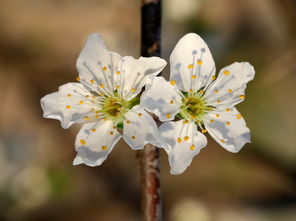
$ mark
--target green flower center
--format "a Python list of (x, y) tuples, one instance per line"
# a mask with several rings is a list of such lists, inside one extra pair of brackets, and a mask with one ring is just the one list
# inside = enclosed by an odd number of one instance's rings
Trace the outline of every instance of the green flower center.
[(102, 106), (102, 112), (107, 116), (112, 118), (114, 117), (116, 118), (120, 116), (125, 110), (125, 105), (123, 100), (119, 99), (116, 97), (107, 97), (104, 102)]
[(190, 120), (198, 121), (202, 122), (204, 116), (208, 111), (213, 110), (213, 107), (208, 106), (206, 102), (203, 98), (201, 93), (184, 93), (185, 97), (182, 101), (181, 111), (180, 113), (181, 117)]
[(101, 111), (102, 114), (108, 119), (110, 119), (117, 122), (118, 123), (122, 122), (124, 118), (124, 115), (134, 106), (138, 104), (139, 104), (140, 99), (137, 97), (134, 98), (128, 101), (126, 101), (119, 96), (118, 96), (117, 92), (114, 92), (114, 95), (110, 96), (106, 96), (102, 102)]

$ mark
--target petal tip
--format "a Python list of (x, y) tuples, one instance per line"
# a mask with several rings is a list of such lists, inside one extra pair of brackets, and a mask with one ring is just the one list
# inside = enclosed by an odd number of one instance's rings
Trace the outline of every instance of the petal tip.
[(73, 161), (73, 166), (76, 166), (82, 164), (83, 162), (82, 158), (78, 156), (77, 155)]
[(172, 169), (171, 167), (170, 172), (170, 174), (173, 175), (181, 175), (186, 169), (187, 168), (180, 170)]

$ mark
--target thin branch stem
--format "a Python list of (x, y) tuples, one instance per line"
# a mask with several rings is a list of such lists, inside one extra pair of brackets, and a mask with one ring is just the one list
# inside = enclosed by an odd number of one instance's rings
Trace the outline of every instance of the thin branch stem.
[[(160, 187), (160, 182), (159, 178), (160, 174), (160, 169), (159, 152), (158, 148), (150, 144), (146, 144), (144, 149), (140, 153), (141, 176), (142, 198), (142, 212), (144, 221), (157, 221), (161, 220), (162, 211)], [(161, 0), (142, 0), (141, 15), (141, 20), (142, 24), (141, 29), (141, 55), (146, 57), (155, 56), (160, 56), (161, 52), (160, 37), (161, 39)]]

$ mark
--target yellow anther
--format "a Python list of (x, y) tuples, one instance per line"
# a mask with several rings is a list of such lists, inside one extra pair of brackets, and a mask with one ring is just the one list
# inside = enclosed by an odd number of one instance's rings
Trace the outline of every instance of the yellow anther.
[(197, 60), (197, 64), (200, 65), (202, 65), (203, 61), (202, 63), (202, 60)]
[(71, 109), (71, 105), (67, 105), (66, 107), (67, 109)]
[(218, 114), (216, 114), (216, 117), (220, 117), (220, 115)]
[(116, 74), (119, 75), (122, 73), (119, 71), (117, 71)]
[(91, 103), (94, 103), (94, 100), (91, 100)]
[(192, 69), (193, 68), (193, 64), (191, 64), (187, 66), (189, 68), (187, 69)]
[(75, 79), (79, 82), (81, 80), (79, 76)]
[(95, 80), (93, 79), (91, 79), (90, 82), (92, 84), (94, 84)]
[(170, 100), (170, 104), (173, 104), (175, 102), (172, 100)]
[(188, 124), (190, 122), (188, 120), (184, 120), (183, 123), (184, 124)]
[(190, 88), (189, 93), (193, 93), (193, 90), (191, 89)]
[(93, 112), (96, 110), (93, 108), (91, 108), (90, 111)]
[(221, 103), (221, 100), (217, 100), (217, 103)]
[(230, 126), (231, 123), (228, 121), (226, 121), (226, 125), (229, 126)]
[(236, 119), (241, 119), (242, 117), (242, 115), (241, 114), (237, 114), (236, 117)]
[(220, 141), (223, 143), (225, 143), (225, 140), (221, 139)]
[(186, 141), (190, 140), (189, 139), (189, 136), (185, 136), (184, 139)]
[(133, 88), (131, 90), (132, 93), (136, 92), (136, 90), (137, 89)]
[(98, 85), (101, 87), (99, 88), (104, 88), (106, 86), (103, 84)]
[(84, 120), (89, 120), (89, 118), (90, 117), (86, 116), (85, 115)]
[(129, 120), (127, 120), (126, 123), (129, 124), (132, 122)]
[(226, 112), (230, 112), (230, 109), (228, 108), (226, 108)]
[(107, 146), (103, 145), (102, 147), (101, 145), (101, 150), (105, 151), (107, 148)]
[(96, 119), (99, 119), (99, 115), (97, 113), (95, 116)]
[(91, 96), (87, 95), (84, 97), (88, 98)]
[(228, 91), (230, 94), (233, 90), (232, 89), (228, 89)]
[(201, 129), (203, 130), (200, 132), (205, 133), (208, 131), (206, 129)]
[(166, 115), (167, 116), (165, 117), (169, 119), (171, 116), (171, 114), (167, 113)]
[(114, 129), (116, 129), (116, 126), (111, 127)]
[(72, 97), (72, 94), (67, 94), (67, 97)]
[(83, 145), (87, 144), (86, 143), (86, 141), (82, 139), (80, 139), (80, 143)]
[(245, 97), (245, 95), (240, 95), (240, 99), (244, 99)]
[(79, 104), (83, 104), (84, 102), (85, 101), (81, 100), (80, 99)]
[(225, 71), (224, 69), (223, 74), (227, 76), (228, 75), (230, 74), (230, 71), (226, 70)]
[(205, 92), (205, 90), (200, 90), (200, 93), (204, 94)]
[(135, 136), (130, 137), (134, 140), (135, 138), (136, 140), (136, 136)]
[(103, 71), (106, 71), (107, 69), (108, 68), (104, 66), (103, 69)]
[(179, 137), (177, 140), (178, 143), (181, 143), (182, 141), (183, 140)]
[(195, 149), (195, 145), (191, 145), (190, 148), (190, 150), (194, 150)]
[(176, 81), (175, 80), (171, 80), (170, 83), (173, 87), (176, 83)]
[(213, 123), (214, 121), (215, 120), (211, 119), (210, 122)]
[(141, 117), (142, 115), (142, 113), (138, 113), (138, 116)]
[(118, 85), (116, 85), (116, 89), (119, 89), (121, 87)]
[(196, 75), (192, 75), (192, 79), (196, 79)]
[(216, 76), (212, 76), (211, 79), (214, 80), (216, 79)]
[(218, 93), (219, 91), (218, 90), (214, 90), (214, 93)]
[(112, 131), (110, 131), (109, 134), (112, 135), (115, 133)]
[(96, 132), (96, 129), (94, 128), (90, 130), (93, 132)]

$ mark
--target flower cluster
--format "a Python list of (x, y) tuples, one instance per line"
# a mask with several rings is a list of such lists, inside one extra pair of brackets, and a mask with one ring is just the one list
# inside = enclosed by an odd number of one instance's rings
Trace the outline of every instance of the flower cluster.
[[(221, 146), (231, 152), (238, 152), (250, 139), (250, 132), (241, 115), (234, 106), (244, 100), (246, 84), (254, 78), (254, 69), (250, 64), (245, 62), (232, 64), (224, 68), (216, 75), (215, 65), (208, 46), (197, 34), (189, 33), (178, 42), (170, 57), (170, 81), (166, 81), (163, 77), (156, 77), (166, 65), (166, 61), (157, 57), (141, 58), (137, 59), (129, 56), (123, 57), (116, 53), (107, 50), (99, 34), (91, 34), (77, 60), (77, 67), (79, 74), (78, 83), (69, 83), (61, 86), (58, 91), (42, 98), (41, 103), (44, 113), (44, 117), (60, 120), (63, 128), (68, 128), (74, 123), (84, 123), (76, 138), (75, 147), (78, 153), (73, 163), (75, 165), (83, 163), (90, 166), (97, 166), (102, 164), (121, 137), (135, 150), (142, 149), (145, 144), (149, 143), (162, 148), (167, 152), (172, 174), (181, 174), (191, 163), (192, 159), (208, 143), (204, 133), (208, 132)], [(158, 128), (152, 117), (146, 111), (153, 113), (163, 122)], [(145, 92), (141, 91), (145, 85)]]

